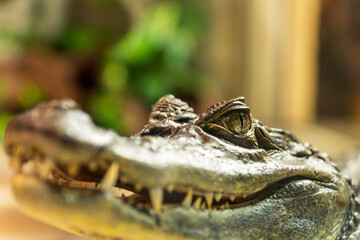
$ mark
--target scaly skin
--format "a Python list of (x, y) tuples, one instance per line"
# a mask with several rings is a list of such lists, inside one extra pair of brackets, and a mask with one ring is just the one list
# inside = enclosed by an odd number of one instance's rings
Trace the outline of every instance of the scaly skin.
[[(10, 158), (10, 164), (16, 172), (13, 183), (15, 197), (23, 211), (33, 217), (68, 231), (100, 239), (300, 239), (359, 239), (359, 203), (350, 181), (343, 177), (326, 154), (320, 153), (309, 145), (301, 143), (286, 131), (266, 127), (252, 117), (242, 97), (216, 104), (197, 117), (188, 105), (170, 94), (159, 100), (153, 107), (149, 122), (142, 131), (131, 137), (118, 136), (115, 132), (97, 127), (87, 114), (78, 109), (72, 100), (56, 100), (38, 105), (34, 108), (14, 118), (9, 124), (5, 132), (4, 147)], [(130, 190), (123, 197), (124, 189)]]

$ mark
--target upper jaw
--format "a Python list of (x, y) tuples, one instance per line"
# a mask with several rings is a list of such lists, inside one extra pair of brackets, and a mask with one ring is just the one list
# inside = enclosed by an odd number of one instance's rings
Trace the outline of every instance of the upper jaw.
[[(113, 142), (100, 150), (86, 162), (77, 161), (77, 152), (73, 153), (73, 161), (69, 163), (50, 148), (40, 149), (32, 146), (30, 142), (20, 142), (12, 143), (8, 141), (6, 143), (11, 145), (9, 154), (15, 156), (12, 161), (16, 161), (16, 157), (25, 161), (40, 155), (45, 160), (74, 176), (81, 170), (83, 173), (79, 180), (85, 180), (85, 175), (95, 178), (99, 182), (111, 168), (116, 168), (115, 179), (123, 179), (134, 184), (140, 184), (147, 188), (178, 188), (186, 191), (190, 188), (204, 195), (208, 193), (220, 193), (226, 196), (235, 195), (248, 195), (259, 191), (268, 185), (283, 179), (297, 176), (329, 182), (338, 176), (335, 168), (315, 156), (308, 159), (295, 158), (284, 151), (273, 151), (269, 153), (260, 149), (248, 149), (228, 144), (210, 136), (206, 140), (199, 138), (192, 141), (185, 137), (170, 138), (152, 137), (148, 136), (128, 138), (119, 136), (114, 138)], [(117, 181), (113, 180), (111, 184), (115, 185)], [(28, 153), (30, 149), (34, 153)]]
[[(129, 181), (133, 186), (137, 184), (150, 189), (154, 189), (154, 194), (162, 189), (176, 189), (186, 194), (190, 189), (201, 196), (214, 196), (220, 194), (228, 198), (235, 196), (242, 198), (260, 191), (270, 184), (274, 183), (283, 179), (298, 176), (329, 182), (336, 178), (336, 170), (323, 161), (315, 157), (308, 161), (293, 157), (285, 151), (275, 150), (268, 152), (262, 149), (248, 149), (230, 144), (206, 133), (199, 127), (194, 124), (195, 120), (179, 130), (177, 135), (169, 138), (150, 136), (120, 137), (115, 132), (97, 127), (87, 114), (77, 109), (70, 100), (61, 102), (54, 102), (54, 106), (49, 110), (47, 105), (42, 105), (17, 117), (10, 122), (5, 133), (4, 145), (8, 154), (16, 157), (11, 163), (15, 166), (36, 156), (41, 156), (41, 161), (46, 160), (46, 165), (61, 168), (70, 176), (80, 178), (77, 174), (81, 169), (99, 182), (104, 181), (105, 185), (116, 185), (120, 181)], [(105, 176), (111, 171), (109, 181)], [(82, 175), (80, 180), (84, 180)]]

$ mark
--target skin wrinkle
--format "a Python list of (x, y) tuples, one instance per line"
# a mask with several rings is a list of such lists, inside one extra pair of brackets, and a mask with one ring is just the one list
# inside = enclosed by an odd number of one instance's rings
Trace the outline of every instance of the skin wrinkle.
[[(276, 239), (334, 239), (349, 236), (354, 229), (350, 229), (353, 214), (358, 208), (352, 188), (336, 167), (332, 166), (329, 159), (308, 145), (303, 144), (288, 132), (267, 127), (252, 117), (243, 97), (218, 103), (197, 117), (186, 103), (168, 94), (155, 104), (148, 123), (140, 132), (131, 137), (118, 136), (114, 131), (96, 127), (88, 115), (77, 108), (75, 103), (70, 100), (56, 100), (42, 104), (14, 118), (9, 124), (5, 133), (4, 145), (7, 155), (20, 157), (21, 161), (31, 161), (16, 152), (27, 147), (40, 152), (42, 156), (51, 156), (52, 165), (61, 166), (65, 175), (70, 165), (75, 169), (73, 178), (80, 182), (90, 179), (99, 183), (114, 161), (119, 165), (117, 187), (134, 191), (136, 183), (143, 187), (134, 200), (117, 196), (107, 190), (84, 190), (63, 184), (37, 176), (32, 176), (19, 172), (14, 179), (13, 187), (16, 199), (24, 211), (34, 217), (63, 229), (96, 238), (123, 239)], [(218, 119), (229, 129), (229, 117), (233, 114), (250, 118), (252, 127), (248, 128), (237, 121), (242, 132), (227, 130), (221, 126), (215, 126)], [(159, 212), (150, 206), (151, 190), (157, 188), (163, 191), (163, 207)], [(193, 193), (192, 204), (201, 196), (205, 209), (182, 206), (181, 202), (191, 187)], [(208, 211), (204, 196), (209, 193), (223, 193), (219, 204), (214, 198), (212, 204), (217, 210)], [(90, 162), (95, 163), (95, 173), (89, 170)], [(230, 201), (231, 194), (235, 194), (235, 202)], [(167, 192), (170, 185), (174, 193)], [(140, 203), (149, 207), (138, 207)], [(230, 209), (224, 208), (227, 203)]]

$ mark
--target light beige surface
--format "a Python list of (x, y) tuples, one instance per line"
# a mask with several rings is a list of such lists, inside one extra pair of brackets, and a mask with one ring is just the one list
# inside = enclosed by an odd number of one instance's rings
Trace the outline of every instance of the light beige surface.
[(300, 140), (303, 142), (309, 142), (320, 151), (328, 153), (331, 157), (335, 158), (341, 155), (352, 148), (360, 146), (360, 127), (355, 124), (348, 124), (344, 125), (341, 123), (332, 123), (334, 124), (311, 125), (307, 125), (294, 127), (290, 127), (287, 129), (296, 136)]

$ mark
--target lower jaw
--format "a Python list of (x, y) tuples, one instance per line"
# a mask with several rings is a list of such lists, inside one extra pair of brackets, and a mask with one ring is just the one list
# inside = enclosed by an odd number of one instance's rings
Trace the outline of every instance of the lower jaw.
[[(112, 195), (99, 191), (93, 191), (54, 186), (35, 177), (22, 174), (17, 174), (14, 179), (13, 183), (14, 195), (24, 212), (35, 218), (57, 227), (71, 232), (96, 238), (100, 236), (110, 239), (131, 239), (135, 240), (154, 239), (164, 240), (171, 239), (179, 240), (186, 239), (193, 239), (185, 236), (197, 236), (197, 239), (218, 239), (209, 235), (213, 231), (217, 234), (236, 234), (236, 236), (244, 236), (244, 239), (255, 239), (247, 236), (250, 227), (257, 230), (265, 228), (270, 224), (280, 234), (281, 229), (275, 224), (268, 223), (262, 226), (260, 221), (254, 221), (256, 213), (261, 209), (265, 210), (281, 208), (276, 199), (260, 202), (253, 207), (240, 209), (217, 211), (196, 210), (192, 208), (176, 208), (164, 210), (158, 215), (152, 209), (147, 213), (142, 212), (127, 203)], [(335, 226), (340, 223), (330, 223), (326, 221), (321, 225), (330, 224), (328, 228)], [(288, 215), (279, 215), (277, 219), (288, 218)], [(249, 221), (260, 225), (246, 226)], [(262, 220), (268, 217), (269, 213), (263, 213)], [(322, 203), (316, 207), (325, 208), (326, 204)], [(294, 220), (301, 219), (302, 215), (294, 216)], [(330, 191), (328, 196), (333, 196), (334, 192)], [(179, 232), (179, 234), (167, 233), (168, 232)], [(219, 239), (233, 239), (225, 237)], [(290, 197), (287, 201), (293, 201)]]
[(174, 221), (174, 226), (179, 224), (179, 219), (185, 218), (192, 222), (195, 229), (196, 219), (202, 219), (199, 223), (206, 225), (210, 215), (216, 216), (233, 210), (210, 211), (203, 209), (185, 208), (180, 205), (165, 209), (158, 214), (151, 208), (146, 211), (142, 211), (128, 203), (108, 192), (89, 190), (56, 185), (43, 180), (38, 177), (22, 173), (18, 173), (13, 180), (13, 189), (14, 195), (20, 207), (25, 213), (34, 218), (41, 221), (72, 233), (98, 238), (100, 237), (108, 239), (130, 239), (137, 240), (152, 239), (165, 240), (172, 239), (176, 240), (191, 239), (203, 239), (203, 237), (185, 237), (182, 233), (178, 234), (170, 232), (166, 225), (161, 225), (161, 221), (168, 222)]
[(61, 187), (61, 189), (41, 180), (36, 177), (22, 174), (17, 174), (13, 180), (13, 190), (16, 200), (24, 212), (28, 215), (36, 219), (64, 230), (74, 233), (88, 236), (96, 238), (105, 236), (108, 239), (135, 239), (133, 240), (156, 239), (164, 240), (171, 239), (185, 239), (176, 235), (164, 233), (157, 228), (157, 216), (153, 210), (150, 210), (148, 214), (142, 213), (135, 208), (111, 194), (107, 194), (100, 191), (94, 191)]

